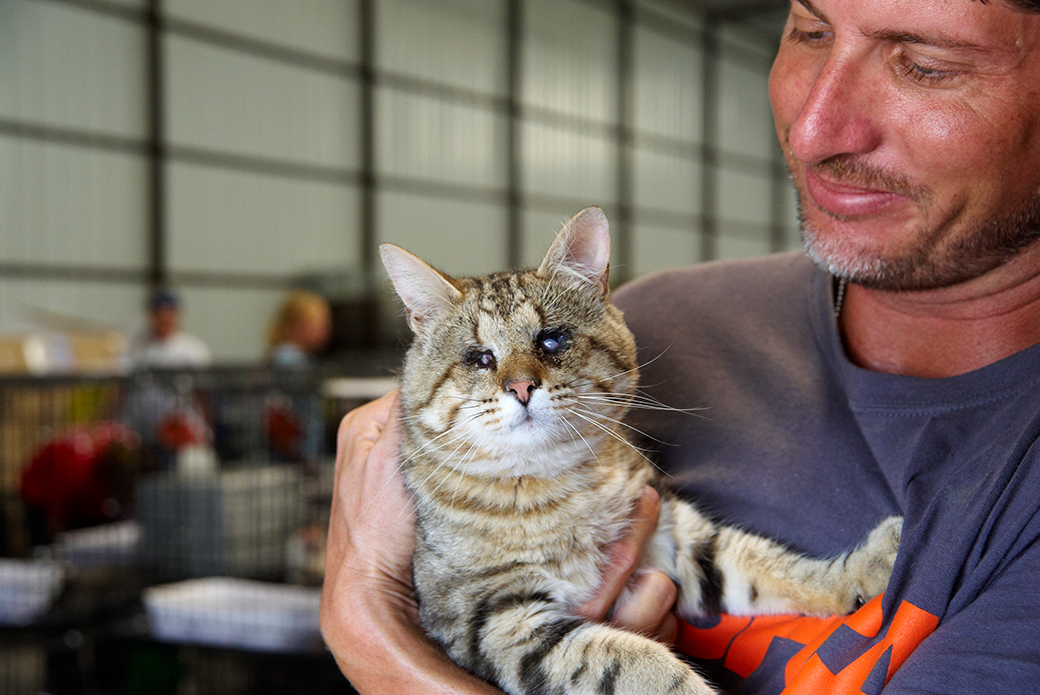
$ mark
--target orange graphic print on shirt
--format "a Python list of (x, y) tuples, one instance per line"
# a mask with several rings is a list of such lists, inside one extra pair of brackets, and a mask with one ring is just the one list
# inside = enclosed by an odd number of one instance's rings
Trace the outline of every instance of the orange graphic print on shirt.
[(697, 659), (720, 661), (730, 671), (746, 680), (763, 664), (776, 639), (803, 646), (785, 663), (783, 693), (793, 695), (821, 695), (871, 693), (879, 692), (910, 654), (939, 625), (937, 617), (905, 601), (899, 605), (887, 629), (883, 631), (882, 597), (878, 596), (850, 616), (815, 617), (795, 616), (765, 616), (747, 617), (723, 615), (715, 626), (703, 628), (681, 623), (677, 649)]

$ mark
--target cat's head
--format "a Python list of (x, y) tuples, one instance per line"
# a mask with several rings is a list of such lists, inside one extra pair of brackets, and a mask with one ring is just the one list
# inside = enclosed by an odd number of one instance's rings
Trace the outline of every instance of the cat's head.
[(395, 245), (384, 244), (380, 251), (389, 275), (406, 308), (415, 338), (406, 359), (402, 388), (403, 415), (412, 446), (462, 472), (491, 477), (554, 476), (581, 459), (588, 459), (602, 441), (617, 436), (618, 423), (638, 382), (635, 343), (619, 312), (609, 301), (608, 277), (610, 244), (607, 220), (599, 208), (586, 208), (563, 226), (538, 270), (499, 273), (481, 278), (451, 278)]

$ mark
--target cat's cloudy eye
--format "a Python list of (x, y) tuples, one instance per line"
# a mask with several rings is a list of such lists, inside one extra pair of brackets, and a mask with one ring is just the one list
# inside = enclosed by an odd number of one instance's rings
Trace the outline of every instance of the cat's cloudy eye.
[(536, 338), (536, 346), (543, 353), (551, 355), (557, 355), (563, 352), (570, 346), (571, 338), (570, 333), (565, 330), (557, 329), (542, 331)]
[(490, 370), (496, 368), (497, 362), (492, 351), (487, 349), (474, 347), (469, 349), (465, 354), (463, 360), (466, 365), (474, 368)]

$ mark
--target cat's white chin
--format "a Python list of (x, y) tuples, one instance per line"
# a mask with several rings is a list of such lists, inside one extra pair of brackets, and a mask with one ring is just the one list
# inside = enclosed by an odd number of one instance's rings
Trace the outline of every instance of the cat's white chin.
[(555, 409), (551, 399), (542, 391), (537, 391), (526, 406), (511, 396), (502, 395), (492, 408), (487, 408), (486, 417), (475, 417), (465, 422), (463, 438), (469, 445), (470, 454), (453, 463), (454, 470), (479, 477), (510, 478), (527, 476), (544, 477), (556, 477), (591, 455), (590, 444), (575, 436), (575, 429), (566, 423)]
[(558, 477), (574, 466), (574, 462), (581, 459), (582, 450), (588, 452), (587, 446), (582, 442), (554, 442), (547, 446), (531, 446), (529, 442), (525, 445), (508, 449), (499, 450), (485, 460), (476, 460), (458, 468), (463, 472), (480, 477), (501, 478), (533, 477), (544, 478)]

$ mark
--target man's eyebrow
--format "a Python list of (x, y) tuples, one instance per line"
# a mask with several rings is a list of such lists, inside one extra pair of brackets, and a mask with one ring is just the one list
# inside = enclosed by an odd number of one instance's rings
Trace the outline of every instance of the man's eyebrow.
[(899, 43), (929, 46), (938, 48), (973, 51), (983, 51), (985, 47), (973, 42), (959, 39), (940, 33), (919, 34), (912, 32), (893, 30), (878, 30), (866, 34), (871, 38)]
[(814, 6), (811, 0), (795, 0), (799, 4), (803, 6), (807, 11), (819, 19), (825, 20), (824, 16), (820, 10)]
[[(985, 47), (972, 42), (955, 38), (943, 33), (934, 33), (922, 34), (909, 31), (882, 29), (865, 34), (872, 38), (899, 43), (931, 46), (936, 48), (975, 51), (984, 51)], [(823, 22), (827, 22), (825, 15), (811, 0), (793, 0), (811, 14)]]

